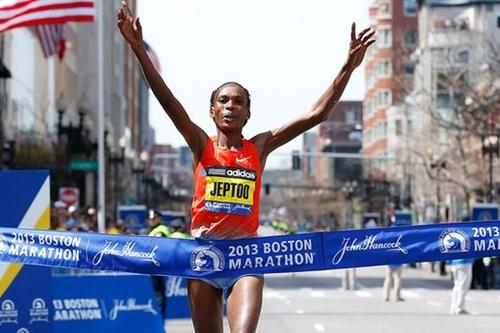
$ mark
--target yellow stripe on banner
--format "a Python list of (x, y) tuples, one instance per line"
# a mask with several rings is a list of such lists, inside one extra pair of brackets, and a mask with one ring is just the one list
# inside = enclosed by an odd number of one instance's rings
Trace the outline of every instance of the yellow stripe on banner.
[[(12, 283), (21, 270), (23, 266), (23, 264), (13, 263), (9, 265), (4, 274), (0, 279), (0, 297), (2, 297), (5, 292), (9, 287)], [(38, 220), (35, 224), (35, 229), (48, 229), (50, 225), (50, 205), (48, 205)]]
[(0, 280), (0, 297), (2, 297), (5, 292), (13, 281), (22, 268), (23, 266), (22, 264), (14, 263), (13, 264), (9, 264), (9, 266), (6, 270), (3, 276)]
[(50, 228), (50, 206), (49, 204), (43, 212), (36, 224), (34, 226), (35, 229), (42, 229), (46, 230)]

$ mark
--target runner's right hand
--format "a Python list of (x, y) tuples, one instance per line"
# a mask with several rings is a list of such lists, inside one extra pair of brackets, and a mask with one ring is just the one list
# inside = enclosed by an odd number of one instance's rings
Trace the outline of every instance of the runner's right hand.
[(122, 1), (122, 6), (117, 14), (117, 24), (122, 34), (132, 48), (138, 48), (143, 47), (142, 28), (139, 21), (139, 18), (134, 16), (125, 1)]

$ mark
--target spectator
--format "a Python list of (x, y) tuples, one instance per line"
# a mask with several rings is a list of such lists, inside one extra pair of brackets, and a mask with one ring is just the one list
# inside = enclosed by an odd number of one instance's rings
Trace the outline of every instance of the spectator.
[(452, 292), (451, 310), (451, 314), (470, 314), (465, 308), (465, 301), (466, 295), (469, 290), (471, 286), (472, 278), (472, 264), (474, 261), (474, 259), (468, 258), (466, 259), (456, 259), (449, 261), (450, 269), (454, 284)]
[[(170, 231), (166, 225), (162, 224), (162, 218), (163, 216), (158, 210), (150, 209), (149, 208), (147, 217), (148, 219), (148, 224), (150, 228), (148, 236), (159, 237), (168, 237), (171, 235)], [(166, 317), (166, 288), (165, 281), (163, 277), (164, 276), (152, 275), (152, 284), (155, 294), (157, 300), (160, 307), (162, 318), (165, 319)]]
[(357, 269), (353, 268), (342, 269), (342, 288), (346, 290), (355, 290), (356, 288), (356, 270)]
[(396, 301), (403, 301), (405, 300), (401, 297), (402, 277), (403, 265), (389, 265), (387, 268), (386, 274), (383, 286), (384, 298), (385, 301), (389, 301), (391, 288), (393, 287), (395, 293)]

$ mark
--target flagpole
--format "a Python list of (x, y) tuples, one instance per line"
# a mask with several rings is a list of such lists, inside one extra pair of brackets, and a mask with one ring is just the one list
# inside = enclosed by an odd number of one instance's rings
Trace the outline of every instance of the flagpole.
[(104, 233), (105, 229), (105, 215), (106, 210), (105, 203), (105, 156), (104, 152), (105, 148), (104, 137), (104, 125), (103, 82), (103, 0), (96, 0), (97, 18), (97, 72), (98, 106), (97, 111), (98, 133), (98, 212), (97, 216), (98, 220), (98, 232)]
[[(48, 131), (48, 135), (52, 134), (52, 131), (56, 132), (57, 128), (56, 127), (57, 125), (55, 120), (56, 110), (55, 99), (56, 101), (55, 92), (55, 65), (54, 56), (49, 56), (47, 59), (48, 80), (47, 84), (48, 92), (48, 105), (47, 116), (48, 120), (47, 122), (48, 126), (47, 131)], [(55, 193), (58, 193), (58, 188)]]

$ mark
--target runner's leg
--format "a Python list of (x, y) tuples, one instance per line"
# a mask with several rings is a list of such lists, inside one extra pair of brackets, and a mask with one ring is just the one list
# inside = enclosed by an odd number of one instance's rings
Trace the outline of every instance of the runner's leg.
[(262, 305), (262, 295), (264, 283), (264, 277), (260, 276), (244, 276), (235, 283), (228, 291), (227, 304), (227, 316), (230, 328), (232, 333), (252, 333), (256, 332), (258, 322)]
[(196, 333), (223, 333), (223, 309), (222, 290), (214, 287), (204, 281), (192, 279), (188, 279), (188, 294), (193, 325)]

